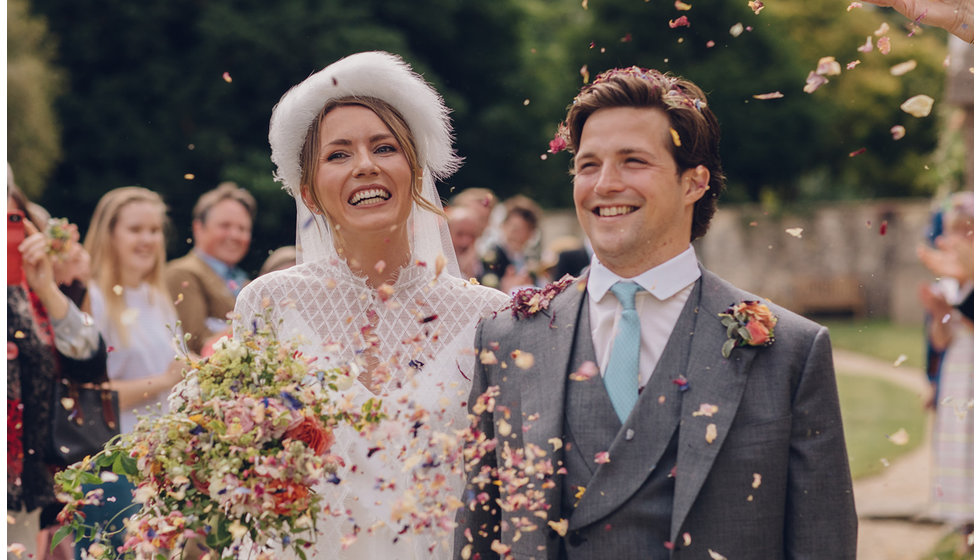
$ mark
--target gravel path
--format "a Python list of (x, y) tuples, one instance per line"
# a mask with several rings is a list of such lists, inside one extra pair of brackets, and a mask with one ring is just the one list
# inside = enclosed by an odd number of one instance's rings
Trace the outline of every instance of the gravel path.
[[(859, 517), (858, 560), (920, 560), (952, 529), (925, 519), (929, 496), (930, 450), (931, 428), (927, 427), (924, 443), (914, 450), (902, 456), (880, 474), (856, 481), (854, 485), (857, 512)], [(859, 354), (840, 350), (834, 350), (835, 369), (878, 377), (897, 383), (915, 392), (924, 400), (929, 389), (924, 373), (917, 368), (898, 366)]]

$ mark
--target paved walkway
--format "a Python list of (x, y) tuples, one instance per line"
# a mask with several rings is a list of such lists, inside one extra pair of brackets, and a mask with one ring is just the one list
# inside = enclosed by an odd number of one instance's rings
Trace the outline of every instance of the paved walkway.
[[(929, 500), (930, 444), (931, 429), (927, 427), (923, 444), (914, 450), (902, 456), (880, 474), (856, 481), (854, 487), (857, 512), (859, 517), (858, 560), (921, 560), (952, 528), (923, 520)], [(840, 350), (834, 350), (835, 369), (878, 377), (897, 383), (917, 393), (924, 400), (930, 389), (923, 372), (917, 368), (898, 366), (859, 354)]]

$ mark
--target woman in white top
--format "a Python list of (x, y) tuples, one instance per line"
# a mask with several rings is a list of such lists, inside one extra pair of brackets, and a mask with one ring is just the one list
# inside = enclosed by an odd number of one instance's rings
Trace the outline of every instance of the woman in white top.
[(358, 402), (378, 395), (389, 418), (367, 438), (349, 429), (338, 429), (332, 452), (345, 460), (338, 485), (325, 482), (318, 487), (331, 511), (319, 516), (317, 544), (311, 552), (316, 558), (448, 558), (451, 554), (451, 526), (463, 481), (455, 430), (464, 428), (473, 357), (472, 345), (477, 319), (505, 304), (507, 298), (497, 291), (468, 283), (460, 278), (445, 219), (433, 180), (450, 175), (460, 163), (452, 148), (448, 111), (439, 95), (399, 58), (386, 52), (359, 53), (336, 62), (289, 90), (275, 107), (270, 126), (270, 141), (277, 178), (297, 201), (298, 265), (257, 278), (242, 291), (236, 306), (236, 334), (267, 317), (281, 338), (303, 335), (305, 353), (318, 358), (320, 367), (348, 367), (356, 378), (349, 390)]
[(141, 187), (123, 187), (108, 192), (99, 200), (83, 245), (91, 256), (93, 283), (89, 290), (92, 306), (92, 314), (110, 349), (107, 366), (113, 389), (119, 392), (122, 432), (129, 432), (136, 426), (137, 410), (147, 413), (155, 412), (157, 404), (165, 405), (168, 393), (181, 378), (175, 343), (179, 333), (174, 307), (163, 279), (163, 269), (165, 262), (164, 227), (166, 207), (157, 193)]

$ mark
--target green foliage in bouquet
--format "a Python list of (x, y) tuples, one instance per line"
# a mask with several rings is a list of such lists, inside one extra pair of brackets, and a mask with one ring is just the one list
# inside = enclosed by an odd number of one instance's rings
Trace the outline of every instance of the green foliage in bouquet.
[[(59, 518), (65, 524), (54, 539), (55, 545), (74, 531), (76, 541), (85, 537), (94, 540), (88, 551), (94, 558), (167, 558), (190, 544), (205, 543), (213, 552), (211, 557), (235, 558), (248, 546), (267, 556), (272, 549), (292, 549), (301, 559), (312, 543), (322, 499), (313, 489), (321, 481), (339, 483), (336, 472), (340, 459), (330, 454), (334, 428), (344, 423), (361, 432), (383, 420), (380, 399), (370, 399), (358, 407), (343, 392), (354, 380), (346, 369), (316, 370), (293, 342), (280, 342), (270, 329), (258, 329), (240, 339), (220, 339), (212, 356), (197, 360), (187, 359), (187, 374), (170, 395), (170, 413), (141, 419), (134, 431), (112, 439), (100, 453), (71, 466), (56, 476), (56, 483), (66, 504)], [(127, 521), (124, 546), (114, 551), (100, 527), (86, 523), (85, 506), (98, 505), (103, 492), (98, 485), (115, 480), (122, 475), (135, 485), (134, 500), (139, 511)], [(95, 490), (84, 491), (82, 484), (95, 485)]]

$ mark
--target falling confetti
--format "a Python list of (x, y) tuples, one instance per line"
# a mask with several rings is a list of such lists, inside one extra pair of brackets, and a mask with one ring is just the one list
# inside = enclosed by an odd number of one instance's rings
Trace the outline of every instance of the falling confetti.
[(917, 60), (909, 60), (895, 65), (890, 68), (890, 74), (894, 76), (900, 76), (905, 74), (909, 72), (917, 67)]
[(689, 532), (685, 532), (682, 536), (683, 542), (685, 547), (690, 546), (692, 542), (692, 538)]
[(860, 52), (867, 53), (872, 52), (873, 49), (872, 38), (871, 36), (867, 36), (865, 44), (864, 44), (856, 49)]
[(686, 15), (685, 15), (673, 20), (668, 21), (670, 28), (686, 27), (690, 27), (689, 21)]
[(748, 0), (748, 7), (753, 10), (754, 14), (757, 15), (765, 8), (764, 3), (760, 0)]
[(862, 154), (866, 152), (868, 150), (867, 149), (863, 147), (849, 153), (849, 157), (855, 157)]
[(675, 9), (679, 11), (687, 11), (692, 8), (692, 4), (687, 4), (679, 0), (675, 0), (674, 5)]
[(803, 89), (807, 94), (812, 93), (825, 84), (829, 82), (827, 78), (819, 74), (814, 71), (810, 71)]
[(922, 118), (929, 115), (933, 106), (934, 100), (929, 96), (922, 94), (911, 97), (904, 102), (903, 102), (900, 107), (903, 111), (915, 117)]
[(523, 352), (519, 350), (515, 350), (512, 355), (515, 365), (521, 369), (526, 370), (534, 366), (534, 358), (533, 354), (527, 352)]
[(677, 147), (681, 147), (681, 142), (679, 134), (675, 129), (671, 127), (670, 129), (670, 133), (672, 138), (673, 144)]
[(558, 451), (562, 446), (562, 442), (561, 438), (557, 437), (553, 437), (548, 440), (548, 443), (552, 445), (553, 451)]
[(893, 140), (898, 140), (904, 137), (906, 133), (906, 129), (900, 125), (894, 125), (890, 130)]
[(583, 83), (586, 84), (589, 82), (589, 75), (590, 77), (589, 71), (587, 65), (584, 65), (580, 68), (579, 72), (583, 79)]
[(730, 28), (729, 32), (733, 37), (737, 37), (741, 35), (744, 30), (743, 24), (739, 22), (735, 24)]
[(884, 37), (880, 37), (876, 43), (878, 50), (884, 55), (888, 55), (891, 50), (891, 46), (889, 37), (885, 36)]
[(798, 227), (796, 228), (788, 228), (785, 230), (788, 235), (798, 238), (802, 237), (803, 228)]
[(696, 417), (699, 416), (705, 416), (710, 417), (714, 414), (718, 412), (719, 408), (717, 405), (710, 404), (706, 403), (702, 403), (697, 411), (693, 412), (692, 415)]
[(850, 70), (854, 68), (860, 64), (862, 62), (859, 60), (855, 60), (850, 62), (846, 65), (846, 69)]
[(906, 354), (900, 354), (893, 364), (894, 367), (898, 367), (906, 361), (907, 361), (908, 357)]
[(879, 231), (880, 235), (884, 236), (887, 232), (887, 228), (888, 224), (887, 220), (883, 220), (880, 226)]
[(712, 423), (707, 426), (706, 430), (705, 439), (708, 444), (713, 443), (717, 437), (717, 428), (716, 424)]
[(719, 553), (712, 550), (713, 549), (708, 549), (709, 557), (710, 555), (711, 560), (728, 560), (727, 557)]
[(879, 27), (874, 33), (874, 36), (878, 37), (882, 36), (890, 30), (890, 26), (886, 23), (882, 22)]
[(816, 73), (820, 75), (827, 75), (829, 76), (841, 74), (841, 67), (838, 61), (832, 56), (826, 56), (819, 59), (817, 66)]
[(605, 464), (610, 462), (609, 451), (603, 451), (595, 454), (594, 462), (598, 464)]
[(559, 536), (563, 537), (566, 535), (568, 527), (568, 519), (561, 519), (557, 521), (549, 521), (548, 526), (554, 530)]
[(845, 10), (849, 12), (854, 9), (863, 7), (863, 4), (860, 2), (851, 2)]
[(232, 83), (232, 78), (229, 72), (225, 71), (222, 75), (223, 80), (228, 83)]
[(591, 379), (598, 374), (599, 370), (596, 364), (591, 361), (585, 361), (578, 369), (578, 370), (570, 374), (570, 379), (574, 381), (585, 381)]
[(762, 478), (761, 474), (757, 473), (753, 473), (753, 477), (752, 488), (756, 489), (760, 487), (762, 482)]
[(907, 431), (903, 427), (894, 433), (888, 436), (889, 441), (896, 445), (901, 446), (907, 445), (909, 443), (910, 437)]
[(127, 308), (121, 313), (120, 317), (120, 321), (122, 325), (128, 326), (136, 324), (138, 319), (140, 315), (140, 310), (137, 308)]
[(386, 267), (386, 263), (384, 260), (380, 260), (375, 263), (374, 268), (378, 274), (382, 273), (385, 269)]
[(767, 93), (761, 94), (757, 94), (753, 95), (754, 99), (762, 100), (766, 100), (782, 98), (785, 96), (780, 92), (776, 91), (774, 92)]
[(182, 177), (186, 180), (193, 180), (195, 177), (196, 176), (192, 173), (187, 173)]

